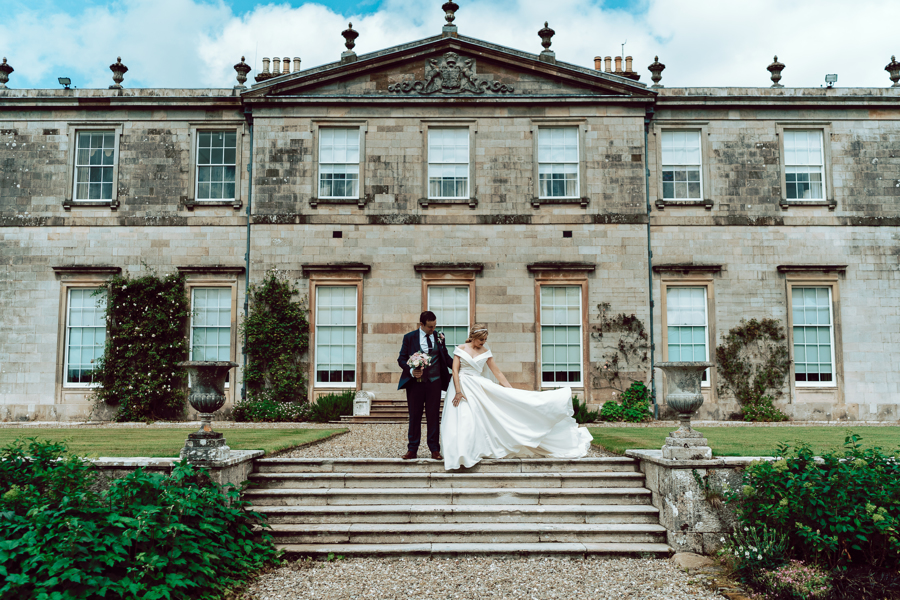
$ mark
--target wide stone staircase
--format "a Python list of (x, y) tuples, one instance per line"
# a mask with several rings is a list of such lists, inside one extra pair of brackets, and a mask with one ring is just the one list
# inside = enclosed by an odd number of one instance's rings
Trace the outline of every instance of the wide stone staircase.
[(657, 509), (650, 505), (651, 492), (644, 487), (644, 476), (633, 459), (612, 457), (575, 460), (549, 459), (484, 460), (470, 469), (446, 472), (441, 461), (386, 459), (301, 459), (279, 458), (257, 459), (251, 479), (254, 485), (243, 494), (254, 510), (267, 516), (277, 546), (293, 556), (322, 556), (332, 553), (345, 556), (564, 555), (580, 556), (592, 554), (669, 556), (670, 551)]

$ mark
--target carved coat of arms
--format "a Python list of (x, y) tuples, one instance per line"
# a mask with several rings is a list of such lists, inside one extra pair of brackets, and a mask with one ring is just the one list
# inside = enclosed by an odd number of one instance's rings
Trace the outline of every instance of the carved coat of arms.
[(424, 81), (408, 81), (392, 84), (388, 87), (389, 92), (429, 94), (438, 93), (452, 94), (467, 93), (481, 94), (487, 91), (499, 93), (513, 93), (513, 86), (495, 81), (492, 82), (480, 79), (475, 74), (474, 59), (460, 59), (459, 55), (454, 52), (447, 52), (440, 62), (436, 59), (430, 59), (426, 62)]

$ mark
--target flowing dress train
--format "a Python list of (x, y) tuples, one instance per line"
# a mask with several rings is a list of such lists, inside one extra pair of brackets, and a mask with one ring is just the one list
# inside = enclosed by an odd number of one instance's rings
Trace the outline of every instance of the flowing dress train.
[(453, 354), (460, 358), (459, 381), (465, 398), (454, 408), (452, 401), (456, 393), (453, 380), (448, 387), (441, 422), (441, 442), (446, 470), (472, 466), (484, 458), (518, 458), (533, 457), (582, 458), (588, 453), (592, 439), (587, 429), (579, 427), (573, 417), (572, 393), (569, 387), (540, 392), (506, 388), (494, 381), (486, 362), (492, 355), (490, 349), (474, 358), (458, 347)]

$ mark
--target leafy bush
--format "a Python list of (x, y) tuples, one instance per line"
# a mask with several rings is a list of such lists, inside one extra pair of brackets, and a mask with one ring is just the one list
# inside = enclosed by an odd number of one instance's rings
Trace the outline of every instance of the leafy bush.
[(97, 474), (91, 464), (67, 453), (64, 445), (31, 440), (27, 450), (21, 442), (0, 450), (0, 600), (15, 600), (27, 598), (70, 600), (102, 598), (154, 600), (163, 598), (179, 600), (217, 598), (278, 557), (268, 533), (256, 534), (252, 527), (261, 521), (260, 515), (247, 511), (235, 486), (218, 487), (206, 474), (183, 462), (176, 463), (170, 475), (152, 474), (139, 469), (112, 484), (104, 494), (90, 491)]
[(94, 372), (94, 381), (100, 384), (95, 393), (95, 400), (119, 407), (115, 420), (120, 421), (145, 421), (176, 418), (182, 415), (186, 402), (186, 373), (176, 364), (187, 357), (186, 320), (190, 313), (183, 274), (171, 274), (164, 277), (151, 273), (138, 278), (115, 275), (102, 286), (106, 294), (107, 337), (104, 352)]
[(777, 319), (751, 319), (730, 330), (716, 350), (717, 372), (720, 384), (718, 390), (721, 397), (729, 393), (741, 404), (744, 421), (783, 421), (789, 418), (774, 405), (775, 397), (780, 396), (789, 370), (790, 362), (785, 333)]
[(300, 364), (300, 358), (307, 351), (309, 342), (309, 327), (305, 302), (291, 299), (297, 292), (283, 274), (275, 270), (269, 270), (261, 284), (251, 286), (249, 290), (250, 314), (241, 326), (246, 338), (247, 365), (244, 372), (248, 400), (267, 400), (279, 403), (303, 402), (306, 398), (306, 375)]
[(606, 401), (601, 408), (600, 417), (602, 421), (642, 422), (648, 420), (652, 414), (650, 408), (652, 400), (650, 391), (643, 382), (636, 381), (620, 395), (620, 403), (613, 401)]
[(788, 555), (788, 542), (784, 533), (770, 528), (765, 525), (759, 526), (744, 524), (735, 528), (735, 532), (721, 539), (723, 546), (719, 553), (729, 561), (742, 580), (751, 581), (758, 579), (764, 570), (777, 568), (784, 564)]
[(767, 597), (774, 595), (778, 598), (806, 600), (826, 600), (831, 596), (832, 588), (831, 576), (828, 571), (815, 565), (807, 565), (800, 561), (795, 560), (775, 569), (762, 571), (759, 576), (759, 583), (763, 585), (768, 593)]
[(862, 449), (859, 435), (847, 435), (843, 450), (826, 452), (818, 463), (809, 445), (803, 443), (778, 445), (778, 461), (756, 461), (744, 471), (742, 489), (731, 493), (727, 501), (737, 503), (740, 523), (748, 527), (764, 527), (787, 532), (791, 555), (795, 558), (827, 565), (831, 567), (863, 564), (875, 567), (896, 567), (900, 558), (900, 463), (895, 457), (884, 454), (879, 448)]
[(581, 403), (577, 395), (574, 395), (572, 399), (574, 414), (574, 418), (578, 424), (582, 424), (595, 422), (598, 417), (599, 411), (589, 411), (586, 403)]
[(235, 404), (232, 414), (235, 421), (244, 422), (301, 422), (309, 420), (309, 415), (311, 408), (307, 402), (278, 402), (263, 396), (258, 395), (254, 399), (240, 400)]
[(353, 409), (354, 391), (349, 390), (345, 392), (329, 394), (321, 396), (310, 407), (309, 420), (316, 422), (322, 422), (339, 421), (341, 416), (346, 415), (352, 415)]

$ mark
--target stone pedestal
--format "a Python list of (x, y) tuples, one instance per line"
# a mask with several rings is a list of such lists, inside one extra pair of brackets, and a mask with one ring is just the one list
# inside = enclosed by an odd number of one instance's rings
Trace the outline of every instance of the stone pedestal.
[(679, 429), (669, 434), (662, 449), (662, 458), (677, 460), (703, 460), (712, 458), (712, 452), (705, 437), (690, 426), (691, 416), (704, 404), (700, 386), (703, 372), (714, 364), (707, 362), (695, 362), (665, 362), (656, 364), (666, 375), (665, 400), (668, 406), (678, 413), (680, 422)]
[(374, 398), (374, 393), (363, 391), (358, 391), (355, 396), (353, 407), (353, 416), (369, 416), (371, 411), (371, 405)]
[(239, 364), (228, 361), (187, 361), (178, 364), (188, 369), (191, 383), (191, 392), (188, 399), (192, 407), (200, 413), (201, 425), (198, 431), (190, 434), (180, 454), (181, 458), (195, 464), (220, 462), (229, 459), (230, 450), (222, 433), (214, 432), (211, 426), (212, 414), (222, 407), (226, 400), (224, 390), (226, 373)]

